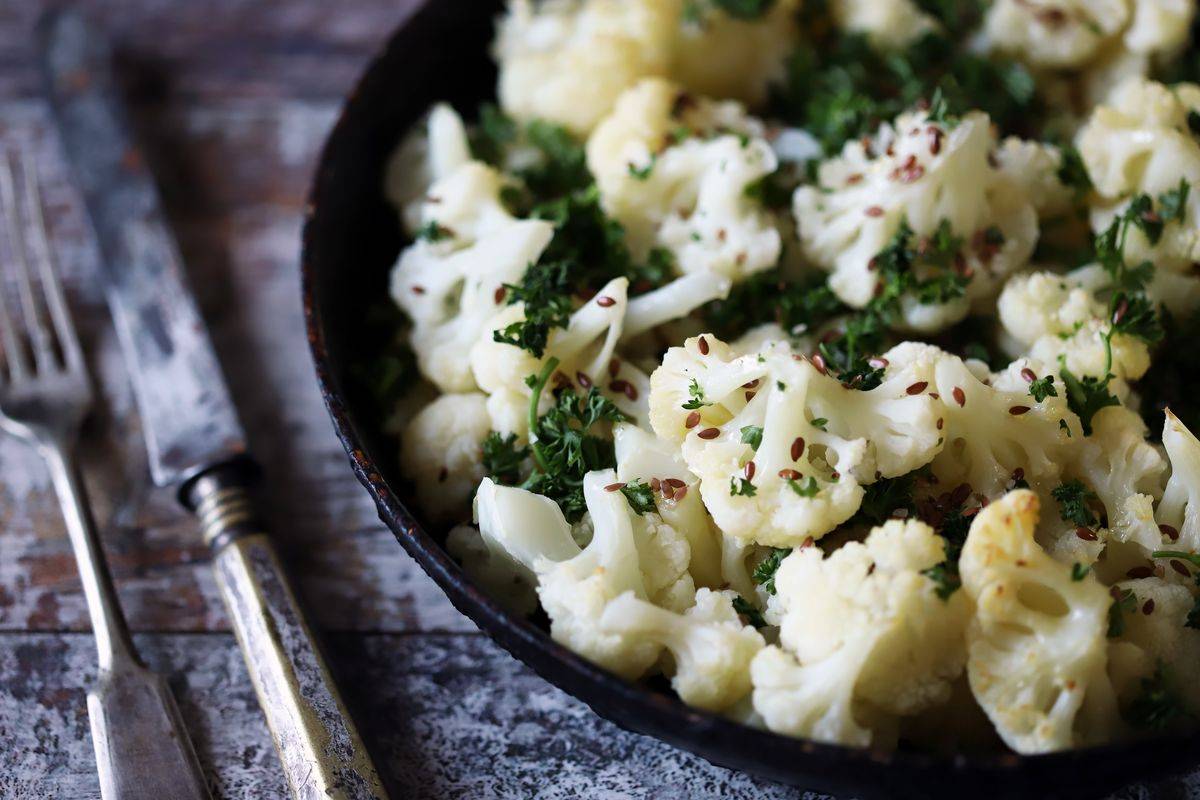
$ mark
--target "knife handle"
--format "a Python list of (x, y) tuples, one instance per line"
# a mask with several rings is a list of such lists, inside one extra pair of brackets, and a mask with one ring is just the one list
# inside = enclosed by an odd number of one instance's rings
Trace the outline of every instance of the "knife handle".
[(388, 797), (362, 740), (355, 727), (271, 543), (252, 508), (246, 469), (236, 465), (216, 467), (190, 482), (187, 500), (201, 521), (206, 543), (211, 547), (217, 581), (258, 698), (276, 746), (291, 793), (298, 800), (383, 800)]

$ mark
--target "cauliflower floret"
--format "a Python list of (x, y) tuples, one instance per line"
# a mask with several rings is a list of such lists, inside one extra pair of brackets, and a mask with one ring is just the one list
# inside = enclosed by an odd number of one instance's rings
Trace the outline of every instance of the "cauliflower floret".
[(933, 581), (920, 573), (944, 559), (944, 542), (924, 523), (892, 521), (870, 533), (865, 544), (851, 542), (824, 559), (818, 548), (801, 548), (786, 558), (776, 574), (777, 599), (784, 608), (780, 638), (784, 650), (770, 646), (751, 664), (755, 707), (772, 731), (843, 744), (868, 745), (895, 716), (914, 714), (948, 699), (953, 679), (961, 672), (966, 656), (962, 634), (969, 618), (969, 605), (961, 593), (940, 600)]
[(733, 282), (728, 278), (715, 272), (695, 272), (677, 278), (658, 288), (630, 299), (622, 330), (622, 343), (664, 324), (685, 317), (708, 302), (727, 297)]
[(697, 478), (688, 469), (676, 444), (668, 442), (633, 424), (621, 423), (613, 427), (618, 479), (626, 483), (639, 480), (650, 485), (655, 492), (657, 509), (663, 520), (687, 539), (690, 550), (688, 569), (697, 585), (719, 589), (727, 580), (723, 575), (721, 545), (700, 496)]
[(523, 616), (530, 614), (537, 608), (537, 599), (533, 583), (518, 570), (514, 568), (512, 560), (504, 554), (498, 554), (489, 548), (477, 528), (469, 525), (459, 525), (449, 531), (446, 541), (446, 550), (460, 562), (467, 575), (491, 597), (510, 612)]
[(563, 125), (578, 135), (585, 135), (609, 112), (620, 93), (644, 77), (668, 71), (677, 24), (678, 3), (655, 0), (542, 0), (514, 0), (500, 22), (494, 52), (500, 71), (498, 93), (503, 110), (521, 120), (546, 119)]
[(1174, 535), (1168, 534), (1172, 540), (1177, 540), (1179, 549), (1191, 552), (1200, 552), (1200, 442), (1168, 408), (1161, 439), (1171, 466), (1171, 473), (1157, 511), (1158, 523), (1168, 526)]
[(1040, 217), (1045, 218), (1065, 214), (1074, 206), (1075, 192), (1073, 188), (1064, 184), (1058, 174), (1063, 164), (1063, 151), (1053, 145), (1010, 136), (1004, 139), (994, 154), (999, 169), (1007, 175), (1020, 186), (1022, 194), (1032, 202)]
[(482, 444), (491, 430), (484, 395), (477, 393), (447, 394), (438, 397), (414, 416), (403, 433), (400, 461), (404, 474), (414, 482), (424, 510), (433, 521), (447, 521), (464, 514), (472, 491), (483, 477)]
[(712, 711), (723, 711), (746, 696), (751, 690), (749, 667), (751, 660), (764, 645), (763, 637), (753, 628), (743, 625), (732, 606), (733, 592), (716, 592), (702, 588), (696, 592), (694, 605), (681, 614), (666, 610), (626, 593), (609, 604), (600, 620), (602, 630), (629, 637), (650, 640), (671, 651), (675, 667), (671, 684), (679, 696), (690, 705)]
[[(526, 376), (538, 374), (551, 357), (558, 359), (556, 385), (578, 386), (585, 392), (594, 386), (628, 416), (643, 423), (648, 417), (649, 378), (632, 364), (616, 357), (616, 346), (621, 337), (628, 303), (626, 278), (617, 278), (609, 282), (590, 300), (573, 313), (566, 328), (552, 328), (542, 358), (514, 345), (495, 341), (493, 333), (525, 318), (521, 304), (509, 306), (491, 319), (469, 349), (469, 360), (475, 381), (489, 395), (488, 408), (497, 430), (523, 437), (528, 433), (528, 411), (531, 389), (525, 382)], [(551, 394), (544, 391), (542, 401), (545, 410), (553, 400)]]
[(414, 129), (395, 150), (386, 167), (384, 191), (387, 198), (398, 209), (408, 234), (415, 234), (421, 225), (422, 206), (420, 202), (431, 185), (446, 178), (472, 159), (465, 127), (461, 118), (448, 104), (438, 103), (431, 109), (424, 126)]
[[(798, 33), (795, 17), (801, 0), (776, 0), (760, 18), (741, 18), (729, 13), (730, 3), (719, 9), (716, 4), (693, 4), (701, 10), (698, 18), (684, 18), (677, 30), (670, 73), (672, 77), (693, 91), (711, 96), (731, 98), (757, 106), (766, 100), (769, 86), (783, 79), (786, 60), (795, 47)], [(677, 4), (682, 13), (684, 6)]]
[(1083, 66), (1096, 55), (1103, 45), (1125, 27), (1130, 17), (1129, 0), (996, 0), (988, 10), (984, 25), (984, 36), (991, 47), (1018, 57), (1034, 66), (1057, 69)]
[(969, 655), (967, 668), (972, 690), (1005, 742), (1020, 754), (1056, 751), (1112, 739), (1120, 725), (1115, 693), (1106, 673), (1107, 621), (1111, 597), (1091, 573), (1075, 581), (1070, 567), (1051, 558), (1033, 541), (1039, 506), (1035, 493), (1018, 489), (982, 509), (973, 521), (959, 563), (963, 587), (977, 608), (967, 633)]
[(938, 448), (936, 401), (898, 380), (887, 380), (868, 393), (849, 389), (809, 361), (795, 358), (785, 349), (738, 357), (717, 338), (707, 335), (689, 339), (682, 348), (671, 348), (651, 379), (651, 424), (658, 435), (670, 441), (682, 441), (683, 460), (700, 479), (700, 493), (722, 533), (744, 543), (791, 546), (826, 533), (855, 513), (863, 494), (862, 484), (908, 472), (928, 462)]
[(1001, 279), (1028, 260), (1038, 237), (1037, 212), (1017, 181), (989, 162), (989, 153), (996, 142), (987, 115), (977, 112), (966, 115), (953, 127), (929, 119), (927, 111), (902, 114), (893, 127), (884, 126), (874, 142), (847, 142), (840, 156), (821, 164), (818, 186), (801, 186), (794, 195), (793, 208), (803, 251), (817, 265), (832, 273), (828, 284), (845, 303), (860, 309), (875, 296), (879, 278), (874, 258), (889, 245), (906, 222), (917, 237), (932, 237), (944, 223), (964, 242), (952, 264), (928, 268), (918, 262), (919, 280), (951, 270), (968, 279), (964, 296), (942, 304), (920, 303), (910, 295), (901, 308), (908, 326), (929, 332), (956, 322), (968, 313), (970, 304), (990, 300)]
[(1146, 556), (1162, 546), (1162, 537), (1152, 512), (1153, 500), (1161, 493), (1166, 464), (1156, 448), (1146, 441), (1147, 428), (1139, 415), (1121, 406), (1110, 406), (1097, 411), (1092, 422), (1093, 432), (1081, 442), (1067, 471), (1070, 476), (1082, 479), (1098, 496), (1106, 510), (1110, 535), (1122, 542), (1134, 542), (1143, 549)]
[(937, 20), (924, 12), (911, 0), (834, 0), (831, 10), (838, 26), (849, 31), (866, 35), (874, 47), (889, 50), (901, 48), (938, 28)]
[(391, 276), (391, 295), (412, 321), (411, 342), (423, 374), (444, 392), (465, 392), (476, 388), (467, 355), (472, 344), (487, 330), (487, 324), (500, 307), (502, 284), (519, 282), (529, 264), (536, 261), (553, 236), (553, 225), (545, 221), (512, 219), (498, 202), (502, 179), (493, 169), (472, 161), (432, 187), (422, 209), (422, 220), (442, 226), (447, 232), (446, 240), (415, 242), (402, 252)]
[(1171, 684), (1180, 694), (1186, 710), (1193, 715), (1200, 710), (1200, 631), (1185, 624), (1196, 603), (1192, 593), (1186, 586), (1169, 583), (1157, 576), (1120, 582), (1115, 586), (1119, 591), (1131, 590), (1136, 598), (1136, 609), (1122, 615), (1124, 626), (1120, 641), (1134, 644), (1147, 654), (1151, 665), (1162, 664), (1172, 679)]
[(1190, 28), (1195, 17), (1197, 8), (1194, 0), (1133, 0), (1133, 18), (1123, 37), (1124, 46), (1133, 53), (1157, 55), (1176, 53), (1187, 44)]
[(1157, 244), (1151, 244), (1139, 228), (1130, 229), (1124, 255), (1132, 264), (1148, 258), (1161, 268), (1186, 272), (1200, 257), (1200, 192), (1194, 190), (1200, 180), (1200, 143), (1191, 131), (1187, 122), (1189, 113), (1200, 110), (1200, 86), (1185, 83), (1172, 87), (1141, 79), (1131, 79), (1120, 85), (1103, 105), (1096, 108), (1078, 136), (1078, 148), (1102, 202), (1092, 212), (1092, 227), (1099, 232), (1107, 228), (1116, 214), (1123, 212), (1134, 195), (1147, 194), (1154, 199), (1179, 187), (1181, 179), (1191, 186), (1182, 219), (1167, 222)]
[(974, 492), (991, 499), (1003, 494), (1018, 468), (1030, 484), (1056, 484), (1070, 445), (1082, 435), (1078, 417), (1067, 407), (1065, 386), (1055, 380), (1056, 396), (1048, 396), (1038, 403), (1027, 391), (1028, 383), (1020, 376), (1023, 369), (1030, 369), (1022, 362), (1011, 365), (1009, 377), (992, 380), (999, 386), (991, 386), (979, 380), (961, 359), (947, 354), (935, 361), (934, 382), (942, 407), (945, 445), (931, 466), (938, 479), (952, 485), (966, 482)]
[(779, 160), (762, 136), (762, 124), (749, 118), (738, 104), (693, 99), (668, 81), (649, 79), (622, 95), (612, 114), (599, 125), (587, 144), (588, 164), (597, 180), (605, 210), (626, 227), (630, 247), (640, 257), (656, 246), (671, 250), (682, 273), (713, 272), (734, 278), (772, 267), (778, 260), (783, 246), (775, 217), (745, 191), (745, 187), (775, 170)]

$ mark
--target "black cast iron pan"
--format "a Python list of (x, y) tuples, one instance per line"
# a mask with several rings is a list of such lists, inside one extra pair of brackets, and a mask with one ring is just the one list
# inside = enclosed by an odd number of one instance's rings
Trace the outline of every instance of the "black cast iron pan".
[(812, 790), (823, 790), (844, 796), (958, 798), (991, 797), (1097, 797), (1129, 783), (1181, 771), (1200, 763), (1200, 735), (1031, 757), (1008, 754), (951, 758), (916, 752), (878, 752), (788, 739), (691, 709), (667, 693), (628, 683), (589, 663), (551, 640), (543, 627), (511, 615), (471, 583), (442, 547), (443, 531), (427, 529), (405, 501), (408, 489), (396, 466), (394, 440), (381, 433), (371, 405), (350, 379), (349, 366), (363, 348), (365, 311), (387, 293), (387, 274), (404, 242), (395, 214), (382, 197), (385, 161), (403, 134), (437, 100), (447, 100), (469, 117), (479, 102), (494, 95), (495, 69), (488, 55), (498, 0), (430, 0), (401, 27), (369, 67), (348, 99), (321, 157), (311, 194), (303, 240), (302, 281), (307, 330), (318, 380), (337, 434), (347, 450), (353, 470), (377, 504), (379, 514), (405, 549), (441, 587), (453, 604), (503, 647), (549, 681), (588, 704), (595, 712), (627, 729), (657, 737), (721, 765)]

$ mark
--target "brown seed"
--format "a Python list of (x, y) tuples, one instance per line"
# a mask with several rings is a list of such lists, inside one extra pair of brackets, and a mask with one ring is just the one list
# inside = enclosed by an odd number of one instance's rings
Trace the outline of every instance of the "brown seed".
[(707, 337), (701, 336), (698, 341), (698, 347), (699, 351), (702, 355), (706, 355), (710, 353), (710, 348), (706, 338)]
[(1013, 472), (1011, 477), (1014, 482), (1023, 480), (1025, 474), (1023, 468), (1017, 467)]
[(656, 477), (652, 477), (649, 483), (651, 489), (655, 492), (661, 492), (662, 483), (660, 479)]
[(1132, 579), (1139, 579), (1153, 576), (1154, 572), (1152, 567), (1148, 566), (1140, 566), (1128, 569), (1126, 576)]
[(1159, 527), (1160, 532), (1174, 542), (1178, 540), (1179, 532), (1175, 527), (1165, 524), (1160, 524)]
[(715, 439), (721, 434), (719, 429), (710, 427), (700, 431), (697, 435), (702, 439), (709, 440)]
[(760, 383), (760, 379), (755, 379), (743, 385), (743, 389), (752, 389), (757, 387)]
[(818, 353), (812, 355), (810, 360), (813, 365), (818, 371), (820, 374), (825, 375), (828, 373), (826, 362), (822, 355)]
[(617, 482), (608, 485), (604, 487), (606, 491), (611, 493), (616, 492), (620, 490), (627, 485), (623, 482)]
[(1148, 615), (1152, 614), (1155, 608), (1155, 602), (1152, 598), (1146, 600), (1142, 607), (1143, 614)]
[(1026, 367), (1021, 369), (1020, 374), (1025, 381), (1032, 384), (1037, 379), (1036, 375), (1030, 368)]
[(907, 387), (906, 392), (909, 395), (916, 395), (924, 392), (928, 385), (928, 381), (920, 381), (912, 384)]
[(686, 495), (688, 491), (688, 486), (683, 486), (683, 487), (676, 489), (674, 495), (673, 499), (677, 502), (681, 502)]
[(803, 437), (796, 437), (791, 445), (790, 454), (793, 461), (798, 461), (804, 453), (806, 443)]
[(685, 418), (685, 428), (690, 430), (700, 423), (701, 416), (698, 411), (693, 411)]
[(934, 400), (939, 400), (940, 398), (940, 394), (936, 392), (931, 392), (929, 395), (930, 398)]
[(421, 295), (425, 295), (426, 291), (425, 287), (418, 285), (412, 285), (411, 290), (414, 294)]
[(1086, 541), (1097, 541), (1098, 537), (1096, 533), (1090, 529), (1085, 527), (1077, 527), (1075, 533), (1079, 539)]
[(585, 389), (591, 388), (593, 384), (591, 378), (585, 373), (581, 371), (576, 371), (576, 380), (581, 387)]
[(744, 398), (746, 402), (751, 401), (754, 397), (756, 393), (753, 391), (745, 391), (744, 394)]
[(785, 468), (778, 471), (778, 476), (786, 480), (799, 480), (802, 476), (798, 471), (790, 468)]
[(853, 173), (847, 177), (846, 181), (847, 185), (853, 185), (858, 183), (862, 181), (864, 176), (860, 173)]
[(670, 478), (662, 480), (664, 485), (668, 485), (675, 489), (683, 488), (686, 484), (683, 480), (676, 478)]
[(877, 218), (882, 216), (885, 214), (883, 207), (877, 206), (870, 206), (865, 209), (865, 213), (868, 217)]
[(961, 407), (965, 407), (965, 403), (966, 399), (964, 390), (959, 387), (955, 387), (952, 391), (952, 396), (956, 403)]
[(1027, 406), (1018, 405), (1009, 408), (1009, 413), (1014, 416), (1019, 416), (1024, 414), (1032, 410)]
[(1023, 559), (1017, 559), (1015, 563), (1017, 567), (1023, 567), (1027, 565), (1027, 562)]
[(616, 358), (612, 358), (609, 363), (608, 368), (609, 376), (615, 378), (619, 373), (621, 368), (621, 364), (620, 360)]
[(1169, 563), (1173, 570), (1186, 577), (1190, 577), (1190, 571), (1184, 563), (1176, 559), (1171, 559)]
[(1129, 306), (1128, 301), (1123, 298), (1118, 305), (1112, 316), (1112, 325), (1118, 325), (1122, 321), (1128, 312)]
[(748, 462), (744, 467), (744, 475), (746, 480), (752, 480), (755, 474), (756, 468), (755, 462), (753, 460)]
[(800, 544), (800, 549), (805, 549), (814, 546), (814, 541), (813, 537), (809, 536)]
[(938, 418), (936, 425), (937, 430), (942, 430), (944, 427), (944, 418)]
[(632, 402), (638, 400), (638, 392), (632, 383), (627, 382), (623, 382), (624, 384), (622, 391), (626, 398)]
[(676, 492), (675, 488), (669, 485), (664, 482), (661, 486), (661, 493), (664, 498), (668, 500), (674, 500)]
[(494, 301), (496, 305), (500, 305), (505, 299), (507, 292), (507, 288), (502, 285), (495, 290), (494, 297)]

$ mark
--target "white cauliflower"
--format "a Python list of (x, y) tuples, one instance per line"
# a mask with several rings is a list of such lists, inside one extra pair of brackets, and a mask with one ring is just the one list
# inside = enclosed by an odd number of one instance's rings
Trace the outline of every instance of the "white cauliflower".
[(1139, 415), (1121, 406), (1110, 406), (1097, 411), (1092, 421), (1093, 433), (1081, 442), (1067, 471), (1069, 476), (1080, 478), (1097, 494), (1107, 513), (1109, 535), (1122, 542), (1132, 542), (1140, 546), (1146, 556), (1162, 546), (1162, 537), (1153, 514), (1153, 502), (1161, 493), (1166, 464), (1156, 447), (1146, 441), (1147, 428)]
[(952, 680), (961, 672), (966, 656), (963, 633), (969, 617), (969, 605), (962, 593), (939, 599), (935, 582), (921, 573), (944, 560), (944, 542), (928, 526), (916, 521), (891, 521), (871, 532), (865, 543), (850, 542), (824, 559), (819, 548), (800, 548), (784, 559), (775, 576), (777, 595), (771, 604), (783, 607), (780, 641), (784, 651), (772, 648), (757, 657), (752, 667), (755, 707), (771, 730), (835, 743), (867, 745), (883, 718), (917, 713), (949, 698)]
[(742, 623), (732, 605), (733, 593), (701, 589), (696, 592), (694, 605), (681, 614), (663, 609), (627, 593), (608, 604), (600, 620), (600, 627), (607, 632), (652, 641), (670, 651), (674, 661), (673, 687), (679, 696), (690, 705), (712, 711), (724, 711), (745, 697), (751, 690), (749, 667), (751, 660), (764, 645), (763, 637), (753, 628)]
[(641, 481), (650, 485), (654, 491), (658, 512), (664, 521), (687, 539), (690, 550), (689, 571), (697, 585), (712, 588), (719, 588), (728, 580), (723, 574), (721, 544), (700, 496), (697, 478), (687, 469), (677, 444), (666, 441), (635, 425), (620, 422), (613, 428), (618, 480), (627, 483)]
[(1170, 538), (1178, 541), (1178, 548), (1190, 552), (1200, 552), (1200, 442), (1168, 408), (1162, 436), (1162, 442), (1171, 465), (1171, 473), (1157, 511), (1158, 522), (1169, 527), (1174, 534)]
[(436, 241), (420, 240), (405, 248), (391, 274), (391, 295), (412, 321), (410, 340), (423, 374), (444, 392), (462, 392), (476, 389), (468, 355), (471, 346), (484, 333), (490, 334), (488, 323), (503, 304), (502, 284), (519, 282), (528, 265), (536, 261), (553, 236), (553, 225), (545, 221), (512, 219), (498, 202), (502, 181), (498, 173), (479, 162), (469, 162), (432, 187), (422, 207), (422, 219), (444, 229), (446, 238)]
[(1133, 0), (1133, 17), (1123, 36), (1124, 46), (1133, 53), (1149, 55), (1169, 55), (1177, 53), (1187, 44), (1190, 28), (1198, 10), (1194, 0)]
[(690, 18), (684, 15), (689, 3), (679, 3), (674, 0), (660, 0), (665, 6), (674, 4), (683, 18), (677, 28), (669, 75), (692, 91), (714, 97), (731, 98), (753, 105), (761, 105), (767, 98), (769, 86), (783, 79), (786, 60), (797, 44), (798, 32), (795, 16), (802, 0), (776, 0), (761, 17), (752, 19), (740, 18), (712, 3), (693, 3), (690, 7), (699, 13)]
[(1185, 83), (1172, 87), (1141, 79), (1131, 79), (1116, 88), (1105, 104), (1096, 108), (1077, 138), (1078, 148), (1101, 201), (1092, 211), (1092, 225), (1097, 232), (1107, 228), (1115, 215), (1124, 211), (1133, 195), (1146, 194), (1156, 200), (1178, 188), (1182, 180), (1191, 187), (1181, 219), (1168, 221), (1157, 244), (1152, 244), (1138, 227), (1130, 229), (1124, 255), (1131, 264), (1148, 258), (1161, 268), (1185, 272), (1200, 258), (1200, 191), (1195, 191), (1200, 180), (1200, 143), (1188, 126), (1188, 114), (1200, 109), (1200, 86)]
[(630, 299), (622, 328), (622, 341), (627, 341), (666, 323), (686, 316), (710, 301), (726, 298), (733, 283), (729, 278), (715, 272), (694, 272), (677, 278), (658, 288)]
[(612, 114), (597, 127), (587, 145), (588, 163), (597, 180), (605, 210), (626, 227), (630, 245), (636, 255), (643, 256), (654, 246), (671, 250), (682, 273), (709, 272), (736, 278), (774, 266), (781, 254), (782, 241), (774, 215), (746, 193), (746, 187), (776, 169), (779, 160), (763, 137), (762, 124), (747, 117), (740, 105), (693, 98), (676, 85), (659, 79), (647, 79), (621, 96)]
[(385, 172), (384, 191), (387, 198), (397, 209), (408, 233), (414, 234), (420, 229), (422, 209), (421, 202), (431, 185), (446, 178), (472, 159), (465, 126), (460, 116), (446, 103), (437, 103), (430, 111), (424, 126), (417, 127), (403, 140), (389, 159)]
[(1196, 602), (1191, 591), (1186, 586), (1169, 583), (1157, 576), (1119, 582), (1115, 587), (1121, 591), (1132, 591), (1136, 600), (1135, 608), (1122, 614), (1124, 624), (1120, 641), (1135, 644), (1149, 657), (1147, 661), (1152, 665), (1161, 664), (1169, 677), (1171, 687), (1179, 692), (1186, 711), (1192, 714), (1200, 713), (1200, 631), (1186, 624)]
[[(624, 319), (629, 302), (627, 297), (628, 279), (618, 278), (609, 282), (589, 301), (573, 312), (566, 328), (552, 328), (542, 359), (515, 345), (494, 341), (493, 332), (525, 319), (522, 304), (509, 306), (492, 318), (469, 348), (469, 360), (475, 381), (488, 396), (488, 409), (497, 430), (523, 437), (528, 433), (528, 411), (531, 393), (525, 377), (538, 374), (551, 357), (558, 359), (556, 374), (561, 375), (553, 384), (574, 386), (585, 392), (594, 386), (628, 416), (643, 423), (648, 417), (649, 378), (633, 364), (618, 357), (615, 349), (622, 336)], [(542, 395), (543, 412), (554, 401), (549, 391)]]
[(875, 257), (888, 246), (905, 222), (918, 239), (932, 237), (944, 223), (962, 243), (946, 264), (931, 268), (918, 262), (918, 280), (953, 271), (967, 281), (965, 295), (942, 304), (920, 303), (910, 295), (902, 308), (906, 323), (915, 330), (932, 331), (956, 322), (968, 313), (970, 305), (991, 299), (1002, 278), (1029, 260), (1038, 236), (1037, 211), (1019, 182), (988, 160), (996, 141), (987, 115), (977, 112), (966, 115), (954, 127), (930, 119), (927, 112), (902, 113), (893, 126), (884, 126), (874, 141), (850, 141), (840, 155), (820, 165), (818, 185), (801, 186), (794, 195), (793, 208), (804, 253), (817, 265), (832, 273), (828, 283), (841, 300), (860, 309), (875, 296), (880, 280)]
[(1071, 210), (1075, 201), (1075, 190), (1062, 182), (1059, 174), (1064, 159), (1062, 151), (1054, 145), (1011, 136), (1004, 139), (994, 153), (998, 168), (1019, 185), (1022, 194), (1032, 202), (1038, 213), (1043, 219), (1065, 214)]
[(655, 0), (549, 0), (513, 0), (500, 23), (493, 52), (500, 69), (498, 93), (502, 109), (519, 120), (543, 119), (562, 124), (577, 135), (586, 135), (608, 112), (622, 92), (647, 75), (665, 74), (669, 66), (677, 23), (678, 3)]
[(885, 50), (899, 49), (928, 33), (935, 31), (939, 26), (935, 19), (922, 11), (912, 0), (834, 0), (831, 7), (835, 21), (839, 27), (849, 31), (866, 35), (874, 47)]
[(1019, 58), (1034, 66), (1055, 69), (1081, 67), (1094, 58), (1103, 46), (1124, 28), (1130, 17), (1129, 0), (997, 0), (989, 7), (984, 24), (984, 37), (991, 47)]
[(1116, 697), (1106, 671), (1109, 593), (1090, 572), (1079, 581), (1072, 578), (1072, 568), (1051, 558), (1033, 541), (1040, 503), (1033, 492), (1019, 489), (988, 505), (975, 516), (959, 561), (963, 588), (977, 607), (968, 632), (968, 673), (972, 690), (1005, 742), (1020, 754), (1042, 753), (1111, 740), (1120, 728)]
[(1065, 276), (1047, 272), (1014, 275), (1006, 284), (999, 298), (997, 307), (1004, 330), (1020, 347), (1012, 349), (1028, 352), (1032, 360), (1049, 365), (1057, 375), (1061, 357), (1071, 372), (1078, 376), (1094, 376), (1102, 379), (1109, 371), (1122, 381), (1138, 380), (1150, 366), (1149, 348), (1143, 340), (1123, 333), (1115, 335), (1107, 345), (1107, 335), (1111, 327), (1107, 305), (1099, 301), (1092, 290), (1079, 286), (1074, 274)]
[(663, 646), (644, 637), (612, 632), (599, 623), (609, 602), (627, 592), (638, 598), (680, 609), (692, 606), (695, 592), (686, 570), (689, 556), (687, 541), (654, 514), (636, 515), (618, 486), (614, 470), (590, 472), (584, 479), (584, 493), (592, 535), (589, 543), (581, 551), (555, 502), (522, 489), (498, 486), (485, 478), (477, 493), (476, 516), (482, 538), (493, 559), (509, 561), (514, 573), (527, 579), (531, 573), (536, 578), (538, 596), (551, 622), (551, 636), (584, 657), (627, 678), (637, 678), (656, 661)]
[[(1047, 396), (1039, 403), (1029, 394), (1026, 370), (1036, 373), (1025, 361), (1015, 362), (1004, 375), (989, 380), (993, 385), (980, 381), (960, 358), (947, 354), (937, 359), (933, 380), (942, 405), (945, 445), (932, 464), (934, 475), (951, 486), (966, 482), (974, 492), (992, 500), (1007, 490), (1017, 469), (1030, 484), (1057, 484), (1069, 448), (1082, 434), (1078, 418), (1067, 406), (1065, 388), (1059, 380), (1054, 381), (1056, 396)], [(1036, 378), (1046, 377), (1043, 370)]]
[(668, 351), (661, 367), (652, 374), (650, 423), (661, 438), (682, 443), (683, 459), (700, 480), (700, 494), (722, 533), (745, 542), (790, 547), (828, 532), (855, 513), (863, 495), (861, 484), (909, 472), (928, 462), (938, 448), (936, 401), (895, 379), (866, 392), (849, 389), (810, 362), (777, 350), (739, 357), (717, 338), (705, 334)]
[(418, 412), (410, 421), (401, 438), (400, 464), (405, 475), (414, 482), (425, 513), (434, 521), (449, 521), (464, 516), (471, 493), (484, 475), (482, 463), (482, 444), (491, 430), (484, 395), (477, 393), (441, 395)]

